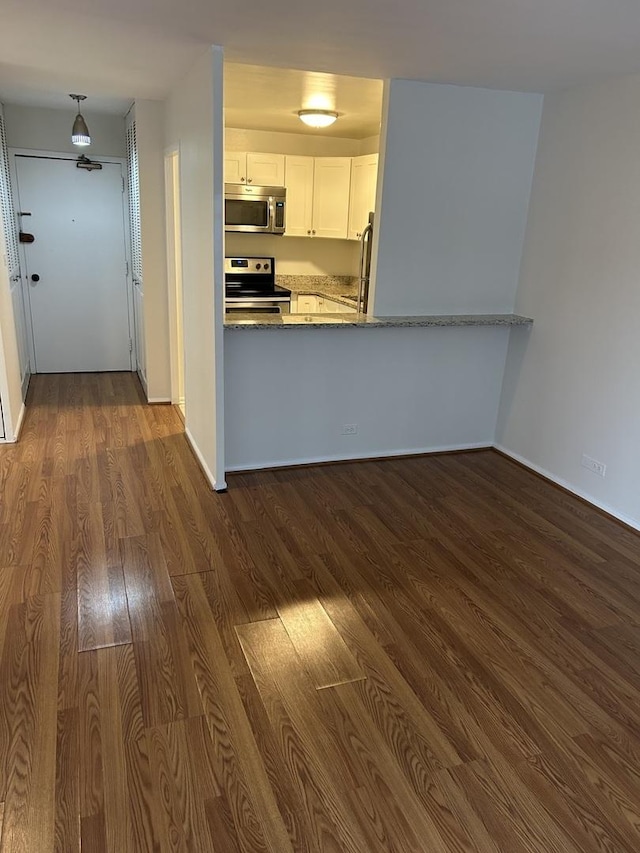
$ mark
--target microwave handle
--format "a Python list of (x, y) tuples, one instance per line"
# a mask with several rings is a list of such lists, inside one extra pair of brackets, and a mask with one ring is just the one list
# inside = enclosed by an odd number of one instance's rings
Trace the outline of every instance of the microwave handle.
[[(282, 210), (281, 223), (278, 217), (280, 201), (278, 197), (272, 197), (269, 198), (269, 230), (275, 233), (281, 233), (284, 231), (285, 221), (284, 209)], [(284, 208), (284, 204), (280, 206)]]

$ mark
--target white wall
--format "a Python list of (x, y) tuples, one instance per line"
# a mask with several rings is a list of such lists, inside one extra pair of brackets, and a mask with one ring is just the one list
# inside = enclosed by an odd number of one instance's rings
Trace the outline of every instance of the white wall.
[(144, 309), (147, 395), (150, 402), (169, 401), (171, 397), (171, 381), (169, 336), (164, 184), (164, 102), (139, 99), (135, 104), (136, 135), (138, 155), (142, 260), (144, 291)]
[(165, 147), (179, 146), (180, 155), (185, 359), (185, 401), (187, 434), (214, 488), (224, 488), (223, 354), (222, 350), (223, 294), (223, 154), (222, 49), (214, 47), (207, 50), (175, 86), (166, 103)]
[[(636, 526), (640, 526), (640, 379), (640, 76), (630, 76), (599, 85), (546, 96), (516, 310), (536, 320), (526, 345), (515, 337), (510, 345), (497, 438), (503, 447)], [(608, 466), (604, 480), (580, 466), (583, 452)]]
[(232, 233), (225, 233), (225, 253), (229, 256), (239, 255), (276, 257), (276, 273), (291, 275), (343, 275), (354, 276), (358, 274), (359, 251), (359, 241), (338, 240), (321, 238), (312, 238)]
[(322, 136), (312, 136), (308, 134), (265, 131), (235, 128), (227, 127), (225, 131), (225, 146), (226, 150), (245, 151), (255, 151), (265, 153), (276, 153), (305, 156), (358, 156), (361, 152), (363, 140)]
[(514, 304), (538, 134), (542, 96), (400, 80), (394, 80), (386, 86), (381, 151), (382, 184), (377, 201), (377, 273), (373, 287), (374, 311), (380, 315), (511, 312)]
[[(8, 147), (71, 153), (77, 154), (81, 151), (71, 143), (71, 131), (77, 108), (76, 103), (69, 100), (69, 110), (42, 108), (9, 104), (4, 105), (7, 141)], [(95, 113), (91, 110), (90, 101), (80, 109), (87, 122), (93, 143), (88, 148), (82, 149), (87, 156), (105, 156), (126, 157), (126, 147), (123, 116)]]
[(359, 141), (359, 154), (364, 155), (376, 153), (380, 152), (380, 134), (374, 136), (368, 137)]
[[(298, 462), (390, 455), (398, 453), (492, 445), (509, 332), (505, 327), (433, 328), (420, 328), (247, 330), (225, 331), (225, 413), (228, 469), (240, 469)], [(341, 434), (343, 424), (358, 424), (358, 435)]]

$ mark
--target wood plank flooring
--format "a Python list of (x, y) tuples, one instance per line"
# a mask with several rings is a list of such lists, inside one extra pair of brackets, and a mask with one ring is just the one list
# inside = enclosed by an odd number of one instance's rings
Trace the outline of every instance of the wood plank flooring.
[(179, 416), (171, 407), (144, 405), (136, 377), (130, 374), (34, 376), (21, 442), (0, 450), (0, 853), (176, 853), (592, 853), (636, 853), (640, 848), (640, 537), (492, 451), (234, 475), (222, 496), (210, 492), (185, 441)]

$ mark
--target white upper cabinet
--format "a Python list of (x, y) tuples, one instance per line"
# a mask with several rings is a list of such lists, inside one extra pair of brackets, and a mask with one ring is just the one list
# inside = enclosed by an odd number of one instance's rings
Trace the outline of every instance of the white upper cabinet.
[(284, 186), (285, 176), (285, 158), (283, 154), (266, 154), (251, 152), (247, 152), (247, 183), (251, 183), (262, 186), (269, 186), (280, 187)]
[(349, 214), (349, 193), (351, 169), (351, 157), (336, 157), (316, 158), (304, 156), (286, 156), (285, 183), (287, 190), (287, 215), (285, 236), (309, 236), (346, 239)]
[(363, 230), (368, 221), (368, 214), (375, 209), (376, 188), (378, 164), (378, 154), (372, 154), (352, 158), (351, 185), (349, 215), (348, 238), (359, 240)]
[(246, 183), (246, 152), (226, 151), (224, 158), (224, 177), (225, 183)]
[(283, 186), (285, 179), (285, 158), (283, 154), (276, 154), (252, 152), (225, 151), (225, 183), (231, 183), (254, 184), (260, 186)]
[(285, 236), (330, 238), (358, 240), (368, 220), (369, 212), (374, 210), (378, 164), (378, 153), (354, 157), (315, 157), (309, 156), (227, 151), (225, 155), (225, 182), (263, 186), (286, 186), (287, 195)]
[(285, 184), (287, 192), (285, 236), (312, 236), (312, 219), (314, 164), (314, 158), (307, 156), (291, 156), (287, 155), (285, 161)]
[(332, 238), (346, 238), (347, 234), (349, 215), (349, 196), (351, 173), (351, 157), (323, 157), (314, 159), (313, 224), (312, 228), (313, 236)]

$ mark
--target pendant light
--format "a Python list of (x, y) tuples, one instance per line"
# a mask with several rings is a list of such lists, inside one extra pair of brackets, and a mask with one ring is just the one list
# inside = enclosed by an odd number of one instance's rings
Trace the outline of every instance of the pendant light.
[(89, 146), (91, 143), (91, 137), (86, 123), (80, 111), (80, 102), (86, 99), (86, 95), (74, 94), (70, 94), (69, 97), (78, 102), (78, 112), (74, 121), (71, 139), (73, 144), (80, 147)]
[(301, 121), (311, 127), (316, 128), (324, 128), (333, 124), (338, 117), (338, 113), (333, 111), (320, 109), (304, 109), (297, 112)]

